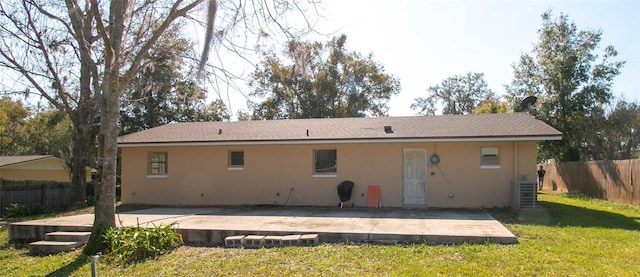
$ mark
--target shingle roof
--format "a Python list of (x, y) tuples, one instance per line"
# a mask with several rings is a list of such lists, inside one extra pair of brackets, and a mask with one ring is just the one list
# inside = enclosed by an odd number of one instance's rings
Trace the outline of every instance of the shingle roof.
[[(286, 143), (290, 142), (305, 143), (315, 143), (328, 140), (394, 140), (407, 139), (411, 140), (420, 139), (435, 141), (486, 139), (506, 140), (510, 138), (528, 139), (533, 140), (560, 139), (561, 132), (527, 114), (521, 113), (505, 114), (460, 115), (446, 116), (414, 117), (333, 118), (319, 119), (299, 119), (252, 121), (174, 123), (118, 137), (119, 145), (170, 143), (213, 143), (218, 144), (243, 142), (257, 144), (271, 142)], [(391, 126), (393, 133), (385, 133), (385, 126)]]
[(0, 167), (27, 162), (43, 159), (52, 157), (54, 156), (48, 155), (32, 155), (28, 156), (0, 156)]

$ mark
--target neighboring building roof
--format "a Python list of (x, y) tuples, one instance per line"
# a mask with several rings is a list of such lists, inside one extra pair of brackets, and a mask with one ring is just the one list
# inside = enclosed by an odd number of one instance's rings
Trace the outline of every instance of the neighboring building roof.
[(31, 155), (29, 156), (0, 156), (0, 168), (3, 167), (22, 163), (29, 162), (46, 159), (49, 158), (54, 158), (53, 156), (49, 155)]
[(151, 145), (180, 145), (189, 144), (216, 145), (333, 143), (378, 142), (411, 141), (419, 142), (424, 141), (434, 142), (459, 141), (561, 140), (562, 133), (543, 122), (525, 113), (505, 114), (457, 115), (443, 116), (415, 117), (330, 118), (318, 119), (302, 119), (220, 122), (173, 123), (122, 136), (117, 139), (120, 147)]

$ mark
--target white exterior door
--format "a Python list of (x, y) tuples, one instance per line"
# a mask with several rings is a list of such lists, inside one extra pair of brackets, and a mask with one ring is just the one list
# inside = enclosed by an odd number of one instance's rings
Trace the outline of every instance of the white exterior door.
[(426, 149), (403, 149), (403, 191), (404, 205), (426, 205)]

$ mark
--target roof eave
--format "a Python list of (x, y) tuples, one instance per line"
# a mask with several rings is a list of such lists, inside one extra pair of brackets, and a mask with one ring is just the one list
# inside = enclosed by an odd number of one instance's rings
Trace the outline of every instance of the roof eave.
[(20, 161), (7, 164), (0, 165), (0, 168), (9, 167), (24, 164), (28, 163), (35, 162), (52, 158), (57, 158), (51, 155), (44, 155), (41, 157), (35, 158), (27, 160)]
[(234, 141), (185, 141), (163, 142), (130, 142), (118, 143), (118, 147), (125, 148), (130, 147), (189, 146), (227, 146), (250, 145), (284, 145), (321, 144), (344, 144), (367, 143), (419, 143), (450, 142), (494, 142), (517, 141), (535, 141), (558, 140), (562, 139), (562, 135), (535, 135), (533, 136), (502, 136), (480, 137), (445, 137), (423, 138), (380, 138), (338, 139), (300, 139), (278, 140), (256, 140)]

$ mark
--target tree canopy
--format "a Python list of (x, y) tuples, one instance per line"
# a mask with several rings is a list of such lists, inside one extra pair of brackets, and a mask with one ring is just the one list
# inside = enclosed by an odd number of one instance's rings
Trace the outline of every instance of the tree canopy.
[(629, 102), (621, 100), (611, 107), (607, 106), (603, 107), (594, 107), (589, 117), (585, 122), (585, 127), (587, 131), (584, 132), (585, 150), (585, 154), (588, 159), (601, 160), (633, 159), (634, 151), (639, 150), (640, 142), (640, 104), (636, 102)]
[(52, 155), (64, 159), (67, 163), (71, 163), (72, 140), (73, 133), (71, 120), (67, 114), (54, 109), (42, 110), (36, 110), (31, 107), (23, 105), (21, 101), (17, 101), (3, 96), (0, 100), (0, 155)]
[(459, 114), (471, 114), (474, 109), (483, 101), (488, 99), (494, 97), (494, 92), (489, 89), (483, 73), (474, 73), (470, 72), (465, 75), (457, 75), (444, 79), (441, 84), (432, 86), (427, 89), (427, 96), (416, 98), (411, 106), (411, 110), (417, 110), (420, 115), (435, 115), (440, 105), (442, 106), (442, 115)]
[(509, 113), (514, 111), (509, 104), (509, 103), (505, 101), (501, 101), (497, 98), (491, 97), (479, 103), (476, 108), (473, 109), (472, 112), (474, 114), (501, 113)]
[(347, 35), (341, 35), (326, 43), (293, 40), (289, 42), (282, 58), (272, 52), (266, 53), (253, 75), (253, 79), (250, 83), (252, 90), (251, 96), (263, 99), (258, 103), (251, 104), (255, 117), (264, 119), (344, 117), (359, 117), (367, 115), (378, 116), (386, 115), (389, 98), (399, 93), (400, 85), (398, 78), (384, 72), (384, 67), (373, 59), (373, 55), (364, 56), (356, 52), (349, 52), (346, 48)]
[(208, 105), (206, 104), (207, 96), (204, 88), (198, 84), (196, 58), (193, 43), (180, 32), (181, 25), (176, 23), (147, 53), (148, 64), (136, 73), (122, 95), (120, 114), (120, 120), (121, 134), (136, 132), (174, 122), (207, 121), (229, 119), (230, 116), (222, 100), (215, 100)]
[(27, 137), (24, 131), (24, 127), (31, 112), (20, 101), (13, 101), (7, 97), (2, 97), (0, 100), (0, 155), (19, 155), (24, 153), (24, 141)]
[(513, 81), (507, 87), (508, 98), (517, 108), (517, 103), (528, 95), (536, 96), (538, 100), (531, 112), (537, 117), (564, 133), (562, 141), (549, 141), (541, 143), (540, 159), (554, 159), (560, 161), (584, 160), (589, 158), (587, 147), (586, 136), (588, 132), (593, 132), (587, 126), (598, 111), (598, 107), (607, 105), (612, 99), (611, 86), (615, 77), (619, 74), (624, 62), (614, 60), (618, 53), (613, 46), (606, 46), (599, 53), (602, 31), (581, 30), (564, 14), (554, 18), (550, 11), (542, 14), (542, 26), (538, 31), (539, 39), (530, 53), (523, 53), (518, 63), (513, 66), (514, 72)]

